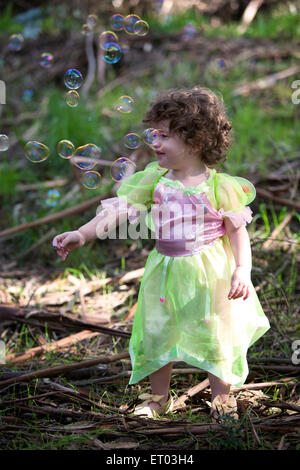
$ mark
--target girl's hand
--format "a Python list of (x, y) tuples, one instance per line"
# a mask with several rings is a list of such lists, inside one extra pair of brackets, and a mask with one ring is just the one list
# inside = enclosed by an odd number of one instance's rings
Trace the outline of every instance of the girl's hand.
[(65, 260), (70, 251), (74, 250), (74, 249), (82, 247), (85, 243), (85, 239), (83, 235), (77, 230), (77, 231), (68, 232), (64, 232), (64, 233), (57, 236), (53, 239), (53, 247), (57, 249), (57, 254), (61, 257), (63, 262)]
[(234, 272), (231, 279), (231, 288), (228, 297), (229, 300), (238, 298), (243, 296), (243, 300), (245, 300), (249, 297), (250, 293), (250, 285), (251, 281), (250, 272), (247, 268), (241, 267), (237, 267)]

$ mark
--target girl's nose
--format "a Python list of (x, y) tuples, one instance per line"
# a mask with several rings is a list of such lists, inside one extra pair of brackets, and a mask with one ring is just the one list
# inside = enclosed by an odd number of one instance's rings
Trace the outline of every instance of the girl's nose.
[(162, 145), (159, 139), (158, 138), (154, 140), (152, 144), (152, 147), (156, 150), (157, 150), (161, 149)]

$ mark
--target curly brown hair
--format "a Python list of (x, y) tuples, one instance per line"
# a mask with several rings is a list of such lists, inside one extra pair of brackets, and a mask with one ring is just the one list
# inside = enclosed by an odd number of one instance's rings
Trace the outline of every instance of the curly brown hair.
[(192, 147), (195, 151), (199, 151), (199, 156), (204, 163), (209, 167), (215, 166), (222, 161), (226, 160), (226, 153), (232, 143), (232, 126), (226, 114), (225, 107), (222, 99), (219, 99), (213, 91), (205, 87), (195, 87), (191, 89), (172, 89), (161, 94), (152, 102), (143, 122), (155, 127), (160, 121), (169, 120), (169, 129), (171, 133), (173, 132), (183, 139), (186, 144)]

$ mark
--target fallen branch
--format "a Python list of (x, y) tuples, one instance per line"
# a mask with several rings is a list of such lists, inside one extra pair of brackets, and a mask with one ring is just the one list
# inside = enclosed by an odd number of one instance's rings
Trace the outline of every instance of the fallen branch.
[(259, 90), (268, 88), (276, 84), (277, 81), (287, 78), (300, 72), (300, 66), (294, 66), (279, 72), (267, 76), (250, 83), (243, 85), (234, 89), (232, 94), (235, 96), (243, 95), (245, 96), (249, 95), (251, 91), (255, 90)]
[(238, 27), (238, 31), (241, 35), (242, 34), (246, 31), (247, 27), (251, 24), (255, 17), (259, 8), (263, 4), (264, 0), (251, 0), (249, 4), (247, 6), (243, 14), (242, 19), (242, 24)]
[[(87, 330), (101, 332), (107, 334), (125, 337), (127, 338), (130, 337), (130, 333), (126, 332), (127, 331), (118, 330), (89, 323), (76, 319), (74, 319), (69, 316), (62, 314), (53, 314), (46, 312), (27, 312), (20, 309), (10, 307), (0, 306), (0, 320), (21, 321), (25, 323), (33, 324), (36, 326), (42, 326), (47, 321), (49, 328), (50, 326), (48, 322), (53, 321), (54, 325), (58, 324), (60, 327), (62, 326), (70, 328), (71, 327), (82, 330)], [(42, 321), (42, 325), (38, 325), (34, 323), (29, 319), (34, 316)]]
[[(270, 235), (271, 238), (276, 238), (279, 234), (291, 220), (295, 213), (294, 209), (292, 212), (286, 215), (286, 216), (280, 224), (276, 227), (275, 228)], [(271, 245), (275, 243), (274, 242), (272, 239), (268, 239), (262, 244), (262, 248), (265, 249), (270, 249)]]
[(268, 200), (270, 200), (286, 206), (292, 207), (294, 209), (300, 210), (300, 202), (295, 201), (284, 198), (279, 197), (274, 195), (270, 192), (264, 189), (257, 187), (256, 186), (256, 191), (257, 195)]
[(52, 377), (58, 376), (70, 371), (86, 367), (90, 367), (99, 364), (105, 364), (114, 362), (123, 359), (130, 357), (128, 352), (124, 352), (119, 354), (108, 356), (104, 356), (100, 358), (85, 361), (77, 362), (73, 364), (69, 365), (61, 366), (39, 370), (33, 372), (27, 373), (18, 377), (5, 380), (0, 382), (0, 387), (14, 383), (25, 382), (35, 379), (35, 378)]
[(57, 351), (61, 351), (66, 349), (70, 346), (75, 344), (85, 339), (94, 337), (99, 335), (99, 332), (92, 332), (89, 330), (83, 330), (83, 331), (59, 340), (37, 347), (29, 349), (25, 353), (21, 354), (13, 354), (6, 357), (6, 362), (12, 364), (23, 362), (27, 360), (37, 356), (54, 350)]

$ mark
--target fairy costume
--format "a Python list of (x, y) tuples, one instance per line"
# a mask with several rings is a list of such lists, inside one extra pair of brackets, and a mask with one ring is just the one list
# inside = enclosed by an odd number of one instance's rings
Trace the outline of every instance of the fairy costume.
[[(145, 169), (126, 178), (117, 191), (117, 197), (104, 200), (101, 204), (102, 208), (110, 210), (117, 208), (119, 212), (127, 212), (131, 225), (146, 216), (147, 226), (155, 233), (156, 245), (147, 258), (144, 274), (141, 282), (129, 346), (132, 368), (129, 384), (134, 384), (170, 362), (182, 361), (211, 373), (232, 385), (241, 386), (248, 376), (247, 349), (271, 327), (264, 313), (252, 283), (250, 283), (250, 296), (245, 300), (241, 298), (229, 300), (228, 296), (231, 286), (231, 277), (236, 267), (234, 257), (224, 224), (224, 217), (229, 217), (236, 228), (252, 221), (252, 212), (248, 205), (254, 200), (256, 193), (254, 186), (246, 179), (211, 170), (208, 179), (197, 186), (185, 187), (181, 182), (164, 177), (169, 170), (158, 166), (158, 162), (151, 162)], [(178, 238), (178, 229), (182, 223), (182, 209), (189, 208), (184, 219), (185, 229)], [(173, 206), (174, 210), (166, 211), (167, 216), (161, 217), (161, 208)]]

